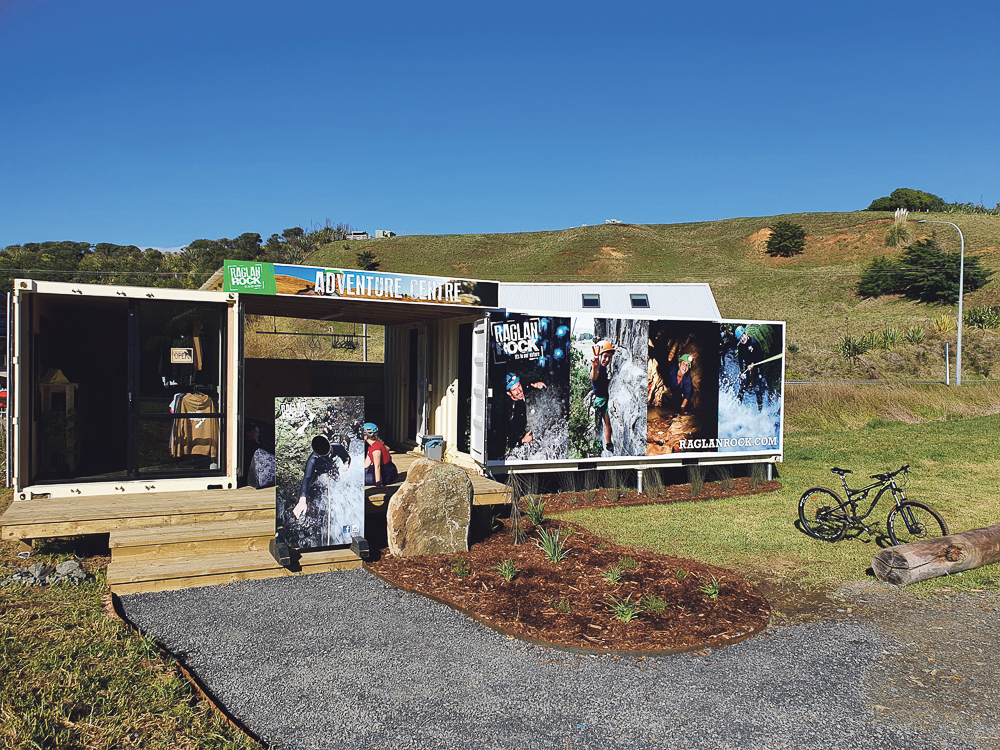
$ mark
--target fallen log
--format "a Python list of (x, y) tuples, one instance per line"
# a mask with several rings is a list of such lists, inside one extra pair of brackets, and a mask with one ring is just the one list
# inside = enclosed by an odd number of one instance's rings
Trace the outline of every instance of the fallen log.
[(991, 526), (936, 538), (917, 541), (881, 550), (872, 560), (872, 569), (878, 579), (897, 585), (904, 585), (923, 580), (973, 569), (1000, 561), (1000, 523)]

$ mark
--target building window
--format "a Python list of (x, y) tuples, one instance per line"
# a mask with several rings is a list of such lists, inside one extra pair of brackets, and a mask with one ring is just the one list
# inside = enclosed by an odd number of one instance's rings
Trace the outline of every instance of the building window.
[(600, 296), (597, 294), (582, 294), (582, 308), (600, 308)]
[(630, 294), (631, 306), (633, 308), (642, 308), (649, 309), (649, 303), (647, 294), (643, 293), (637, 294)]

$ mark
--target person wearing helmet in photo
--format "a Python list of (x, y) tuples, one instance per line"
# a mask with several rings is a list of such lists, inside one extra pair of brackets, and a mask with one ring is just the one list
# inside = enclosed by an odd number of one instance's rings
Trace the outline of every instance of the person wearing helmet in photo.
[(377, 425), (369, 422), (364, 424), (363, 429), (367, 451), (365, 461), (365, 485), (383, 486), (394, 483), (398, 478), (398, 471), (396, 466), (393, 462), (389, 451), (379, 439)]
[[(509, 451), (521, 444), (529, 444), (534, 438), (533, 432), (528, 424), (525, 397), (522, 383), (516, 374), (508, 373), (506, 377), (507, 394), (512, 402), (508, 411), (507, 438), (507, 447)], [(527, 385), (538, 390), (546, 388), (544, 382), (538, 381)]]
[(737, 340), (737, 360), (740, 373), (740, 383), (737, 398), (741, 403), (746, 392), (751, 392), (755, 393), (759, 412), (763, 410), (763, 380), (759, 377), (758, 370), (755, 365), (765, 358), (761, 345), (749, 332), (745, 327), (739, 325), (734, 332)]
[(612, 359), (615, 349), (614, 345), (606, 340), (602, 340), (592, 347), (592, 356), (589, 376), (591, 381), (594, 398), (594, 404), (598, 426), (603, 422), (604, 430), (604, 440), (607, 450), (613, 451), (613, 446), (610, 417), (608, 413), (609, 385), (608, 367)]
[(667, 384), (670, 390), (672, 407), (679, 412), (686, 411), (691, 404), (694, 389), (690, 371), (693, 364), (693, 355), (684, 353), (670, 369)]
[(332, 444), (327, 436), (322, 434), (314, 437), (311, 443), (312, 452), (306, 463), (303, 478), (300, 484), (299, 498), (291, 513), (299, 520), (309, 511), (309, 500), (318, 501), (324, 490), (328, 489), (330, 483), (339, 478), (339, 469), (334, 459), (339, 458), (344, 469), (350, 466), (351, 460), (347, 451), (341, 444)]

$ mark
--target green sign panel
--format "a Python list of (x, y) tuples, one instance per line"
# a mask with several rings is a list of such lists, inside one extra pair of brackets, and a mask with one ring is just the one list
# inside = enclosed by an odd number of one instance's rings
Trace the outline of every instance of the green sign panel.
[(275, 278), (272, 263), (233, 261), (227, 260), (224, 267), (224, 291), (231, 292), (272, 295), (276, 294)]

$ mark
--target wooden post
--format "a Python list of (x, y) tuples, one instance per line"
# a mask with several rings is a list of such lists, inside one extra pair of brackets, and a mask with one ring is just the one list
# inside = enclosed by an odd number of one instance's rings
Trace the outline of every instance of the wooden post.
[(29, 557), (33, 549), (32, 542), (34, 541), (30, 539), (20, 539), (19, 544), (18, 551), (19, 555), (26, 553)]
[(872, 560), (872, 569), (878, 579), (897, 585), (903, 585), (940, 576), (973, 569), (1000, 561), (1000, 523), (987, 527), (949, 535), (944, 537), (922, 540), (881, 550)]

